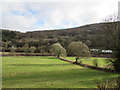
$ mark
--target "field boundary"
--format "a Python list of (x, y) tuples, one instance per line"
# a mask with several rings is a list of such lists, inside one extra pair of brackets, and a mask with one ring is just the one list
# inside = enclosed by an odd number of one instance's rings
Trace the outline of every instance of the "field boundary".
[(86, 64), (77, 63), (72, 61), (61, 58), (57, 58), (60, 60), (72, 63), (73, 64), (81, 66), (87, 68), (98, 70), (106, 72), (115, 72), (115, 71), (110, 69), (98, 67), (93, 66)]
[(16, 56), (53, 56), (55, 55), (45, 54), (31, 54), (27, 53), (29, 54), (1, 54), (0, 56), (3, 57)]

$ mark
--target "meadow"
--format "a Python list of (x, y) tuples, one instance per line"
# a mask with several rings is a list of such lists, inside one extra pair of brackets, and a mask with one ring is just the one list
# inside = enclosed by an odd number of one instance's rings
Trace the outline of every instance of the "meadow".
[[(18, 56), (16, 57), (2, 57), (2, 71), (3, 76), (2, 79), (2, 87), (5, 88), (44, 88), (97, 88), (97, 83), (102, 83), (106, 81), (107, 80), (111, 80), (118, 76), (118, 74), (111, 72), (105, 72), (91, 69), (87, 68), (72, 64), (68, 62), (62, 61), (54, 57), (50, 56)], [(66, 59), (70, 59), (74, 60), (74, 57), (69, 57)], [(100, 57), (99, 59), (101, 59)]]
[[(80, 58), (78, 61), (79, 64), (81, 62), (83, 64), (87, 64), (92, 66), (96, 66), (94, 64), (94, 60), (98, 61), (97, 62), (97, 67), (105, 68), (109, 68), (107, 66), (111, 65), (111, 62), (108, 60), (106, 59), (111, 59), (113, 58), (109, 58), (99, 57), (90, 57), (86, 58)], [(66, 60), (75, 61), (75, 57), (65, 57)]]

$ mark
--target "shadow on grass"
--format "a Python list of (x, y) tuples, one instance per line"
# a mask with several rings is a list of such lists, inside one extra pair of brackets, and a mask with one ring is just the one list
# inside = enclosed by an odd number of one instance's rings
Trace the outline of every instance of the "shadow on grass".
[[(87, 69), (88, 68), (77, 69), (71, 68), (73, 69), (65, 70), (57, 70), (57, 69), (54, 71), (39, 71), (35, 72), (31, 71), (27, 71), (20, 73), (22, 72), (17, 72), (11, 73), (12, 75), (8, 74), (10, 75), (4, 76), (4, 72), (3, 75), (3, 85), (7, 85), (7, 82), (11, 82), (8, 84), (11, 85), (11, 86), (16, 84), (23, 83), (27, 85), (33, 83), (34, 83), (38, 84), (38, 87), (40, 82), (41, 83), (45, 85), (48, 85), (48, 82), (54, 84), (50, 87), (56, 87), (57, 84), (60, 87), (66, 87), (70, 88), (70, 87), (78, 85), (91, 86), (91, 87), (95, 85), (96, 85), (97, 82), (103, 82), (108, 79), (113, 78), (115, 74), (110, 72), (108, 73), (95, 70)], [(44, 85), (43, 87), (45, 87)], [(23, 68), (24, 70), (24, 67)], [(66, 85), (68, 86), (65, 86)]]
[(52, 59), (52, 60), (57, 58), (53, 57), (47, 57), (48, 59)]
[(18, 79), (34, 79), (36, 78), (41, 79), (45, 79), (46, 81), (53, 80), (51, 81), (57, 80), (61, 80), (59, 81), (64, 80), (72, 80), (81, 79), (85, 80), (90, 79), (100, 79), (112, 77), (110, 76), (114, 74), (115, 75), (114, 73), (110, 73), (102, 72), (94, 70), (89, 70), (91, 69), (82, 68), (84, 69), (74, 69), (66, 70), (58, 71), (60, 70), (56, 71), (48, 71), (34, 72), (28, 72), (18, 73), (16, 74), (15, 72), (15, 76), (13, 75), (14, 76), (10, 76), (4, 77), (4, 73), (3, 76), (3, 82), (5, 78), (10, 80), (12, 79), (16, 80), (15, 79), (17, 80)]
[(72, 65), (68, 63), (68, 64), (9, 64), (9, 66), (65, 66), (68, 65), (66, 66), (70, 65)]

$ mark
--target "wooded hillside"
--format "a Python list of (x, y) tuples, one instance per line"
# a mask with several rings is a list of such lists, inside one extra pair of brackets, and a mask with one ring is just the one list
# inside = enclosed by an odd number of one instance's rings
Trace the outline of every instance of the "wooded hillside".
[[(9, 47), (5, 50), (7, 51), (11, 50), (9, 48), (13, 46), (17, 47), (19, 49), (16, 51), (24, 51), (19, 48), (23, 47), (26, 44), (28, 44), (28, 48), (29, 47), (33, 46), (37, 48), (35, 52), (45, 52), (49, 53), (49, 49), (52, 44), (57, 42), (61, 44), (61, 45), (67, 49), (67, 45), (68, 46), (70, 42), (76, 41), (80, 41), (86, 44), (91, 48), (107, 49), (111, 49), (111, 48), (114, 44), (112, 42), (112, 38), (107, 31), (106, 28), (107, 24), (109, 27), (111, 23), (96, 23), (98, 24), (92, 24), (79, 27), (66, 29), (56, 30), (52, 30), (36, 31), (23, 33), (14, 31), (5, 30), (1, 30), (2, 32), (2, 38), (3, 46), (1, 47), (5, 47), (4, 44), (5, 43), (7, 43), (7, 47)], [(115, 22), (111, 22), (117, 24), (120, 24), (120, 21), (119, 23)]]

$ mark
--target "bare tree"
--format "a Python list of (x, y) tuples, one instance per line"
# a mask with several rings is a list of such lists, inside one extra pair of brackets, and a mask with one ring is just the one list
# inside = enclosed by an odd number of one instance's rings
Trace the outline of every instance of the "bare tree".
[(116, 72), (120, 72), (120, 21), (118, 21), (118, 15), (116, 14), (112, 15), (111, 15), (104, 19), (106, 20), (103, 20), (107, 23), (104, 24), (105, 30), (105, 32), (111, 36), (112, 38), (111, 37), (111, 42), (113, 45), (113, 47), (111, 49), (115, 52), (113, 53), (115, 57), (113, 58), (115, 59), (109, 59), (112, 63), (114, 67), (114, 69)]
[(119, 24), (120, 24), (118, 20), (118, 17), (117, 12), (116, 14), (110, 15), (103, 20), (107, 23), (104, 24), (106, 34), (111, 36), (112, 38), (111, 37), (112, 41), (111, 39), (112, 43), (114, 43), (114, 47), (116, 47), (114, 49), (119, 46), (118, 43), (119, 38), (118, 40), (119, 32)]

